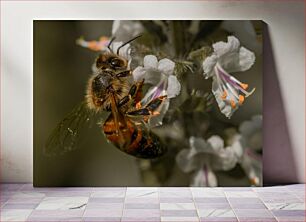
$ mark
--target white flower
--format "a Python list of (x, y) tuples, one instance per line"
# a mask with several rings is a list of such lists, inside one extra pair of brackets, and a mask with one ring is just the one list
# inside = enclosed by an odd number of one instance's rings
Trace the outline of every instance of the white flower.
[(242, 140), (244, 144), (244, 146), (252, 150), (257, 151), (261, 149), (262, 149), (262, 122), (263, 120), (261, 115), (255, 115), (257, 116), (253, 116), (251, 120), (247, 121), (245, 121), (240, 125), (239, 130), (242, 136)]
[[(119, 47), (120, 47), (118, 55), (124, 58), (130, 62), (132, 58), (131, 57), (131, 45), (129, 44), (127, 44), (122, 47), (121, 46), (125, 43), (123, 42), (118, 42), (114, 41), (110, 46), (112, 52), (116, 54), (117, 54), (117, 51)], [(106, 50), (109, 51), (109, 49)]]
[(163, 103), (160, 108), (159, 113), (161, 113), (155, 117), (157, 118), (150, 118), (150, 125), (152, 126), (161, 125), (164, 114), (167, 112), (169, 105), (169, 99), (176, 97), (180, 92), (181, 86), (175, 75), (173, 75), (174, 71), (175, 63), (169, 59), (165, 58), (159, 61), (158, 61), (156, 56), (152, 55), (148, 55), (144, 57), (143, 67), (141, 66), (137, 67), (133, 72), (133, 77), (135, 81), (139, 81), (143, 79), (145, 83), (152, 85), (152, 86), (148, 91), (141, 102), (142, 106), (146, 104), (156, 98), (162, 96), (166, 95), (167, 99)]
[(113, 22), (112, 29), (112, 35), (117, 38), (116, 39), (117, 41), (121, 41), (125, 42), (128, 41), (136, 36), (140, 34), (144, 31), (144, 29), (141, 23), (137, 21), (123, 20), (116, 20)]
[(119, 55), (128, 60), (129, 62), (131, 59), (131, 48), (130, 44), (127, 44), (122, 47), (121, 47), (124, 43), (125, 42), (121, 42), (113, 41), (110, 46), (110, 50), (108, 47), (110, 41), (108, 37), (102, 36), (98, 41), (92, 40), (94, 41), (87, 41), (83, 39), (85, 38), (80, 38), (75, 42), (79, 45), (83, 47), (88, 48), (91, 50), (96, 51), (107, 52), (111, 52), (117, 54), (117, 49), (120, 47), (118, 56)]
[(193, 179), (191, 183), (191, 186), (198, 187), (216, 187), (217, 185), (217, 180), (216, 176), (209, 166), (205, 165), (200, 169), (193, 175)]
[(247, 97), (253, 93), (255, 89), (251, 90), (250, 92), (246, 91), (248, 85), (242, 83), (228, 73), (246, 71), (253, 65), (255, 61), (255, 57), (254, 53), (245, 48), (240, 46), (239, 40), (233, 36), (228, 36), (228, 42), (218, 42), (212, 45), (214, 50), (213, 54), (205, 59), (203, 63), (204, 76), (207, 78), (213, 77), (212, 91), (217, 101), (219, 107), (221, 111), (226, 117), (230, 118), (235, 111), (242, 105), (246, 97)]
[[(213, 174), (213, 170), (221, 170), (226, 171), (234, 168), (238, 160), (235, 150), (229, 146), (224, 148), (224, 142), (221, 137), (215, 135), (211, 136), (206, 142), (203, 138), (193, 137), (189, 138), (190, 149), (184, 149), (180, 151), (176, 157), (176, 161), (181, 170), (186, 173), (197, 171), (194, 181), (206, 181), (206, 185), (213, 184), (217, 185), (215, 177)], [(199, 171), (203, 171), (202, 177)]]
[(105, 36), (101, 36), (98, 41), (94, 40), (90, 41), (86, 41), (83, 37), (80, 37), (80, 38), (76, 40), (76, 44), (77, 44), (83, 47), (88, 48), (94, 51), (103, 51), (107, 49), (107, 45), (109, 44), (109, 38)]
[(232, 146), (236, 153), (239, 159), (239, 162), (249, 179), (251, 184), (257, 186), (262, 185), (262, 160), (261, 156), (256, 152), (262, 149), (262, 116), (253, 116), (250, 121), (246, 121), (241, 124), (239, 128), (240, 134), (236, 134), (234, 137)]

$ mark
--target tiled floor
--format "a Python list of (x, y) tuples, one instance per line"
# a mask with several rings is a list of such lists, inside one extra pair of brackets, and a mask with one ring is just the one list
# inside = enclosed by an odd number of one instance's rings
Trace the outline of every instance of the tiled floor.
[(1, 221), (109, 221), (113, 222), (118, 221), (184, 221), (188, 222), (201, 221), (207, 221), (211, 222), (215, 221), (264, 222), (285, 222), (305, 221), (305, 185), (297, 185), (257, 188), (131, 188), (33, 188), (31, 184), (1, 184)]

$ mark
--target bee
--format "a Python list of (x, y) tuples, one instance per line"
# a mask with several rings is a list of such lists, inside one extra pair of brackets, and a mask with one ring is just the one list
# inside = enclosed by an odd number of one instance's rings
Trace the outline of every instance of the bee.
[(156, 96), (151, 99), (146, 104), (142, 104), (142, 88), (145, 80), (136, 82), (131, 81), (132, 71), (128, 67), (128, 60), (119, 55), (120, 49), (141, 36), (138, 36), (120, 45), (114, 53), (111, 45), (115, 38), (112, 38), (107, 47), (109, 51), (101, 53), (96, 59), (94, 65), (94, 71), (92, 75), (88, 80), (86, 94), (84, 101), (68, 114), (58, 125), (48, 139), (45, 148), (45, 153), (52, 154), (64, 153), (76, 148), (77, 139), (79, 138), (81, 129), (89, 122), (93, 113), (110, 112), (109, 116), (104, 122), (100, 122), (99, 124), (108, 141), (115, 145), (118, 149), (130, 155), (140, 158), (150, 159), (162, 156), (166, 152), (166, 148), (155, 134), (150, 131), (146, 124), (150, 118), (159, 114), (158, 109), (166, 98), (166, 96)]

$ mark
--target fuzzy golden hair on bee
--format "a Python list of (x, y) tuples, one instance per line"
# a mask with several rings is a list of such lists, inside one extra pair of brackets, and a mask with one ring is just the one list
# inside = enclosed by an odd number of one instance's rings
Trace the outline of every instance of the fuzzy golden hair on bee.
[[(129, 91), (130, 85), (129, 81), (123, 80), (121, 80), (115, 77), (113, 78), (109, 76), (110, 74), (103, 73), (103, 72), (99, 74), (95, 74), (90, 77), (87, 84), (86, 96), (85, 96), (88, 106), (89, 109), (94, 110), (98, 112), (101, 110), (106, 110), (110, 107), (111, 99), (111, 95), (108, 88), (112, 88), (111, 89), (114, 94), (117, 101), (121, 100), (123, 97), (127, 95)], [(105, 81), (107, 85), (108, 86), (102, 86), (100, 82), (102, 82)]]

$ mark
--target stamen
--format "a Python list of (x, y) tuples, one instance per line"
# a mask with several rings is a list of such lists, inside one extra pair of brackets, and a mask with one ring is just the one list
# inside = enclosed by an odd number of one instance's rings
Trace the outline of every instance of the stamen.
[(157, 111), (154, 111), (152, 114), (153, 116), (158, 115), (161, 113)]
[(247, 92), (246, 89), (248, 88), (248, 84), (242, 83), (232, 76), (225, 71), (219, 63), (217, 63), (216, 68), (217, 74), (220, 74), (220, 78), (222, 79), (231, 85), (235, 88), (239, 89), (240, 91), (246, 95), (246, 97), (250, 96), (255, 90), (255, 88), (252, 89), (251, 92)]
[(140, 109), (142, 107), (140, 102), (136, 103), (136, 109)]
[(228, 91), (224, 90), (222, 96), (221, 95), (222, 100), (225, 100), (227, 96), (227, 92)]
[(240, 85), (245, 91), (248, 87), (248, 84), (240, 83)]
[(98, 45), (96, 41), (89, 41), (88, 44), (88, 48), (95, 51), (98, 51), (99, 49)]
[(231, 105), (233, 109), (236, 108), (236, 104), (234, 100), (230, 100)]
[(241, 105), (242, 105), (245, 99), (244, 96), (240, 95), (239, 94), (239, 99), (238, 104)]

